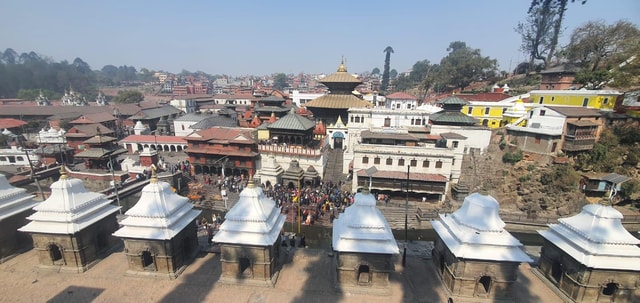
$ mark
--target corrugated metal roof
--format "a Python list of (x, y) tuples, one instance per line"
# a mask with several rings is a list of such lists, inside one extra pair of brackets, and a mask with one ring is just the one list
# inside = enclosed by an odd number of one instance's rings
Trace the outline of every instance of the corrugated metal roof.
[(545, 106), (545, 107), (555, 111), (567, 117), (599, 117), (602, 115), (599, 110), (591, 108), (582, 107), (574, 106)]
[(607, 175), (602, 178), (603, 180), (608, 181), (615, 184), (619, 184), (625, 182), (631, 178), (626, 176), (614, 173), (612, 173)]
[(237, 121), (231, 118), (226, 116), (222, 116), (214, 115), (215, 116), (210, 116), (190, 126), (189, 128), (201, 130), (219, 126), (224, 127), (237, 127), (238, 125)]
[(294, 113), (290, 113), (285, 116), (279, 119), (273, 123), (267, 126), (267, 129), (279, 129), (294, 130), (298, 130), (305, 131), (314, 128), (316, 124), (312, 121), (307, 118)]
[(437, 102), (438, 104), (447, 105), (465, 105), (469, 103), (463, 99), (459, 98), (454, 95), (447, 97)]

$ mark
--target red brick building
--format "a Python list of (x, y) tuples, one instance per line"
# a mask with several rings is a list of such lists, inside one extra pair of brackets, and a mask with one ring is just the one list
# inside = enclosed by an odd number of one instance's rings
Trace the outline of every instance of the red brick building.
[(189, 161), (193, 166), (196, 174), (213, 174), (229, 176), (247, 175), (254, 175), (256, 171), (256, 163), (259, 157), (257, 141), (256, 140), (255, 130), (242, 128), (213, 127), (194, 133), (184, 138), (187, 141), (188, 147), (186, 151), (189, 157)]

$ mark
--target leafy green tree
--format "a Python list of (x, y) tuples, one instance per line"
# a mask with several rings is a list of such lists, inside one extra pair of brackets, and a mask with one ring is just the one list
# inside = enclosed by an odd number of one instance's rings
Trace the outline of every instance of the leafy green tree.
[(140, 91), (134, 90), (122, 90), (118, 91), (117, 96), (114, 97), (112, 101), (118, 103), (135, 103), (140, 102), (144, 100), (144, 96)]
[(380, 69), (377, 67), (375, 67), (372, 71), (371, 73), (374, 75), (379, 75), (380, 73)]
[(385, 59), (381, 85), (380, 89), (383, 91), (386, 91), (388, 87), (390, 78), (390, 61), (391, 53), (395, 53), (392, 47), (391, 46), (387, 46), (384, 50), (385, 55)]
[(393, 79), (397, 78), (398, 74), (397, 70), (395, 69), (391, 69), (389, 73), (390, 80), (391, 79)]
[(505, 163), (514, 164), (522, 160), (523, 158), (523, 153), (520, 149), (517, 150), (513, 152), (510, 151), (506, 152), (505, 153), (502, 158), (502, 161)]
[(551, 170), (544, 172), (540, 177), (540, 183), (549, 187), (547, 188), (559, 190), (556, 192), (572, 192), (578, 190), (578, 184), (580, 179), (580, 175), (576, 171), (574, 168), (569, 165), (559, 164), (561, 165), (554, 165)]
[(495, 75), (497, 68), (497, 61), (488, 57), (483, 57), (479, 49), (473, 49), (467, 46), (465, 42), (456, 41), (451, 43), (447, 49), (450, 53), (441, 60), (438, 74), (443, 84), (458, 88), (463, 89), (471, 83), (475, 81), (485, 80), (489, 75)]
[(288, 78), (286, 74), (282, 73), (279, 73), (274, 76), (273, 84), (273, 88), (278, 90), (282, 90), (287, 87), (289, 86), (287, 82), (288, 82)]

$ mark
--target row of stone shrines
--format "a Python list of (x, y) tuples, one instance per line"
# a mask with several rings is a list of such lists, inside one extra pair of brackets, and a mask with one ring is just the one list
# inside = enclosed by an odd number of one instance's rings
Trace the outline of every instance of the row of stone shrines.
[[(118, 242), (112, 235), (124, 239), (129, 273), (175, 278), (198, 251), (197, 231), (195, 221), (200, 213), (185, 198), (174, 193), (167, 182), (159, 182), (154, 174), (150, 183), (144, 188), (139, 202), (127, 212), (119, 225), (115, 219), (119, 208), (112, 205), (103, 195), (86, 191), (80, 180), (68, 178), (63, 168), (60, 179), (51, 186), (52, 195), (40, 204), (35, 203), (25, 190), (11, 187), (0, 174), (0, 222), (2, 230), (2, 259), (18, 252), (28, 240), (24, 233), (8, 232), (17, 230), (31, 234), (42, 267), (79, 272), (85, 271)], [(539, 232), (545, 240), (541, 253), (538, 272), (574, 302), (640, 302), (640, 296), (640, 241), (623, 228), (621, 213), (607, 205), (589, 204), (576, 216), (561, 219), (547, 230)], [(432, 224), (437, 236), (432, 253), (435, 268), (451, 298), (470, 298), (475, 301), (513, 299), (519, 263), (532, 261), (524, 251), (521, 243), (506, 231), (498, 213), (498, 202), (490, 196), (475, 193), (466, 197), (460, 209), (451, 214), (444, 214)], [(274, 286), (282, 261), (280, 247), (284, 217), (273, 200), (265, 196), (261, 188), (254, 185), (252, 179), (241, 193), (239, 201), (227, 214), (214, 239), (221, 247), (222, 282)], [(342, 290), (384, 294), (389, 292), (389, 274), (394, 271), (393, 256), (398, 254), (398, 247), (388, 224), (376, 206), (375, 198), (365, 190), (355, 195), (355, 202), (333, 224), (334, 284)]]

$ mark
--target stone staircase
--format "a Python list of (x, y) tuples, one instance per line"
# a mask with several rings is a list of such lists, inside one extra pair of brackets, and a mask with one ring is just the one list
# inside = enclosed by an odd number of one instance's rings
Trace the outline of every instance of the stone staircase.
[(344, 157), (342, 149), (330, 149), (328, 153), (328, 158), (326, 168), (324, 172), (323, 180), (330, 180), (335, 183), (346, 180), (346, 175), (342, 174), (343, 162), (343, 157)]

